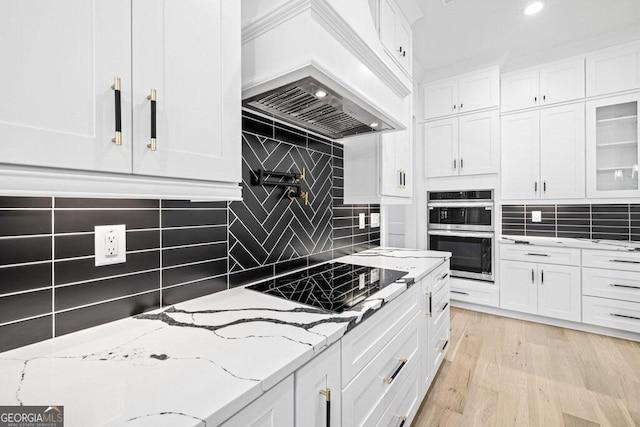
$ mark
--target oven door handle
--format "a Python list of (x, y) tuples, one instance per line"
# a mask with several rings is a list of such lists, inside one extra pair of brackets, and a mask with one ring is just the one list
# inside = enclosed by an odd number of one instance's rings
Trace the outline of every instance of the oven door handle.
[(494, 238), (495, 233), (489, 232), (484, 232), (462, 231), (437, 230), (428, 230), (427, 232), (429, 235), (440, 236), (466, 237), (483, 238)]
[(455, 208), (474, 207), (488, 207), (493, 208), (495, 204), (491, 201), (466, 201), (460, 200), (462, 201), (438, 201), (428, 202), (429, 207)]

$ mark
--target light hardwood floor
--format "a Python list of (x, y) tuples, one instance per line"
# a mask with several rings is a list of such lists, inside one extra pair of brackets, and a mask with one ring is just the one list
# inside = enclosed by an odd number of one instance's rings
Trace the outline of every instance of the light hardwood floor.
[(451, 309), (451, 347), (435, 380), (413, 423), (414, 427), (460, 426), (640, 426), (640, 343), (459, 309)]

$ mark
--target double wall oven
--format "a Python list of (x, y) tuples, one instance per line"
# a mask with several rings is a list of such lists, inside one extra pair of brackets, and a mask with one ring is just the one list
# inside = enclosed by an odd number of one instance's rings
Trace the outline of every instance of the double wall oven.
[(428, 192), (428, 222), (427, 229), (429, 249), (451, 252), (451, 276), (456, 277), (474, 279), (493, 282), (494, 278), (493, 262), (495, 254), (494, 227), (494, 209), (493, 190), (473, 190), (469, 191)]

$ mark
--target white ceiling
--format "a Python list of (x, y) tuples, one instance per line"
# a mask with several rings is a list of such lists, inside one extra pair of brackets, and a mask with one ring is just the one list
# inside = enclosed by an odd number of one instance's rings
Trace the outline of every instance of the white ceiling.
[(538, 55), (564, 47), (564, 57), (638, 37), (640, 33), (640, 0), (545, 0), (545, 8), (536, 16), (525, 16), (520, 12), (531, 0), (455, 0), (444, 7), (441, 0), (417, 0), (424, 16), (413, 24), (414, 58), (427, 74), (464, 64), (497, 63), (503, 65), (516, 58)]

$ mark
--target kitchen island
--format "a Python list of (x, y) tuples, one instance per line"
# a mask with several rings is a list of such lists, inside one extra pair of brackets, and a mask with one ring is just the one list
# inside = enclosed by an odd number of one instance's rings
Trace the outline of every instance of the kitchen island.
[(286, 378), (368, 319), (443, 264), (448, 268), (449, 253), (378, 248), (334, 260), (341, 262), (398, 269), (409, 272), (403, 279), (386, 287), (349, 311), (337, 314), (250, 290), (243, 287), (217, 293), (130, 318), (67, 335), (0, 354), (0, 405), (54, 405), (65, 406), (66, 427), (93, 425), (170, 426), (219, 425)]

